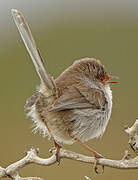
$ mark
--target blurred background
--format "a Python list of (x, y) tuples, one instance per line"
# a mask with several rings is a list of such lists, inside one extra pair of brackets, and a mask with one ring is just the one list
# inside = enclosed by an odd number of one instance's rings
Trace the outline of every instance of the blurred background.
[[(84, 57), (93, 57), (101, 60), (111, 74), (119, 76), (121, 83), (112, 85), (113, 95), (113, 109), (111, 119), (104, 135), (101, 139), (92, 140), (87, 143), (93, 147), (105, 157), (113, 159), (121, 159), (126, 148), (134, 155), (128, 145), (128, 138), (123, 129), (125, 125), (131, 126), (138, 116), (138, 1), (132, 0), (79, 0), (73, 1), (57, 0), (53, 1), (49, 0), (42, 1), (30, 0), (1, 0), (0, 3), (0, 166), (5, 167), (11, 163), (18, 160), (24, 156), (26, 151), (32, 146), (40, 148), (40, 156), (45, 158), (50, 156), (48, 149), (52, 146), (50, 141), (32, 133), (32, 124), (31, 120), (27, 119), (23, 107), (27, 98), (35, 92), (35, 88), (39, 85), (39, 80), (33, 66), (29, 56), (24, 46), (18, 33), (10, 13), (11, 8), (16, 8), (24, 14), (32, 30), (38, 46), (44, 58), (47, 69), (55, 78), (66, 68), (73, 63), (74, 60)], [(138, 178), (138, 170), (121, 170), (106, 168), (103, 175), (96, 175), (93, 171), (92, 165), (85, 164), (65, 159), (61, 162), (60, 166), (55, 165), (48, 167), (43, 167), (36, 165), (28, 166), (21, 170), (21, 175), (26, 176), (38, 176), (50, 180), (54, 179), (67, 180), (74, 179), (79, 180), (83, 180), (85, 175), (90, 177), (93, 180), (117, 179), (134, 180)], [(88, 155), (92, 154), (77, 144), (70, 146), (63, 146), (68, 149)]]

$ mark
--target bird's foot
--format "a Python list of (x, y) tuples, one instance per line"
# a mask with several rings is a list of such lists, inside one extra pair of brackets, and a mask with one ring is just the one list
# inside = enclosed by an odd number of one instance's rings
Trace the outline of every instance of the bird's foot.
[(56, 156), (56, 160), (59, 166), (60, 162), (60, 148), (62, 148), (61, 144), (60, 146), (54, 139), (54, 143), (56, 150), (55, 154)]
[[(88, 150), (93, 153), (95, 159), (94, 164), (94, 169), (97, 174), (99, 174), (98, 167), (97, 169), (98, 161), (99, 159), (104, 157), (100, 154), (96, 152), (96, 151), (86, 144), (85, 144), (77, 138), (74, 137), (70, 135), (70, 134), (68, 131), (69, 136), (77, 142), (82, 146)], [(104, 171), (104, 166), (102, 166), (102, 174)]]
[[(100, 154), (94, 151), (93, 153), (94, 155), (95, 160), (94, 161), (94, 170), (98, 175), (99, 173), (98, 168), (97, 167), (99, 158), (100, 159), (104, 157)], [(102, 166), (102, 175), (104, 172), (104, 166)]]

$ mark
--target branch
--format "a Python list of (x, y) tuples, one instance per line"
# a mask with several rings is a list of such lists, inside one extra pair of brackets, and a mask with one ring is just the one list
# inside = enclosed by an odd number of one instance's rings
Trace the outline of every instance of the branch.
[(131, 128), (128, 127), (125, 131), (129, 136), (129, 142), (128, 142), (133, 150), (136, 154), (137, 156), (138, 154), (138, 133), (137, 135), (138, 127), (138, 120), (136, 120), (134, 124)]
[[(0, 178), (8, 177), (14, 180), (42, 180), (41, 178), (37, 177), (31, 177), (23, 178), (19, 176), (19, 170), (27, 165), (32, 164), (37, 164), (43, 166), (49, 166), (56, 163), (57, 162), (55, 152), (55, 150), (51, 150), (52, 156), (48, 158), (45, 159), (38, 156), (38, 151), (40, 150), (33, 148), (31, 148), (26, 154), (26, 156), (20, 160), (10, 165), (6, 168), (4, 168), (0, 167)], [(99, 159), (98, 161), (98, 165), (105, 166), (112, 168), (123, 169), (138, 169), (138, 156), (134, 157), (135, 158), (130, 158), (130, 155), (126, 150), (125, 155), (121, 160), (112, 160), (104, 158)], [(86, 163), (93, 164), (95, 163), (95, 159), (96, 158), (87, 156), (70, 151), (66, 150), (61, 148), (60, 151), (59, 156), (61, 159), (64, 158)], [(125, 129), (125, 132), (129, 134), (129, 143), (136, 154), (138, 151), (138, 137), (137, 133), (138, 121), (137, 119), (136, 121), (132, 127), (130, 128)], [(131, 143), (131, 140), (135, 141), (135, 143)]]

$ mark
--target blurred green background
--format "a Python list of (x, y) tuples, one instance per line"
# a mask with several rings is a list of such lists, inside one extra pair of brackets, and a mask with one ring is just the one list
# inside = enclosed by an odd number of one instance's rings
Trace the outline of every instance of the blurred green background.
[[(39, 48), (44, 58), (47, 69), (55, 78), (66, 68), (73, 63), (74, 60), (84, 57), (92, 57), (100, 59), (110, 73), (120, 77), (120, 83), (112, 85), (113, 95), (113, 110), (111, 119), (104, 135), (101, 139), (92, 140), (87, 143), (107, 158), (116, 159), (122, 158), (124, 152), (127, 148), (133, 154), (128, 145), (128, 138), (123, 129), (124, 125), (132, 125), (138, 116), (138, 1), (132, 0), (80, 0), (73, 1), (57, 0), (53, 1), (47, 0), (43, 1), (27, 0), (22, 1), (12, 0), (1, 0), (0, 3), (0, 91), (0, 166), (6, 167), (9, 164), (23, 157), (28, 149), (33, 146), (40, 148), (40, 156), (45, 157), (50, 157), (48, 149), (52, 146), (51, 142), (46, 139), (42, 138), (39, 134), (33, 135), (32, 130), (32, 125), (31, 120), (27, 119), (23, 107), (27, 98), (32, 95), (39, 84), (39, 80), (30, 59), (18, 33), (10, 13), (10, 8), (16, 8), (22, 11), (30, 25)], [(83, 180), (85, 175), (90, 177), (93, 180), (105, 180), (109, 179), (116, 180), (129, 180), (131, 179), (136, 180), (138, 177), (138, 170), (121, 170), (106, 168), (104, 175), (96, 175), (93, 171), (93, 166), (64, 159), (59, 166), (55, 165), (48, 167), (43, 167), (35, 165), (28, 166), (21, 170), (21, 175), (26, 176), (39, 176), (50, 180), (58, 179), (62, 180), (79, 179)], [(77, 144), (70, 146), (63, 146), (68, 149), (88, 155), (92, 154)]]

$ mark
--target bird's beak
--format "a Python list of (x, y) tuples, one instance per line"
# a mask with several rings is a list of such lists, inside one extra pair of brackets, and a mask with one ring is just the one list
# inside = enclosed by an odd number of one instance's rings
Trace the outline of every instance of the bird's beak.
[(109, 75), (106, 77), (106, 81), (108, 84), (112, 84), (119, 83), (119, 81), (111, 81), (114, 79), (120, 79), (116, 76)]

